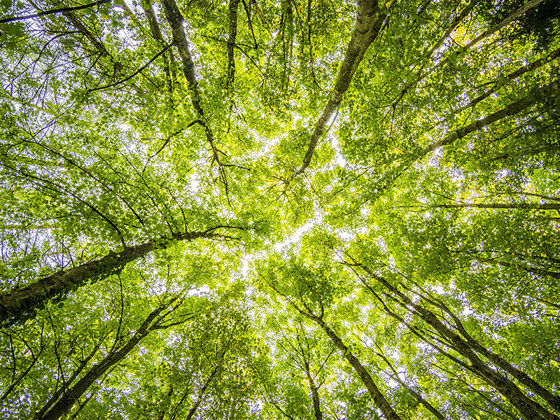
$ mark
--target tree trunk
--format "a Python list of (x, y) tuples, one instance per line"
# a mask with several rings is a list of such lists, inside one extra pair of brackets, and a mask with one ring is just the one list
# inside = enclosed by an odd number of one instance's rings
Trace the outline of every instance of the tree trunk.
[(543, 203), (545, 204), (537, 203), (466, 203), (444, 204), (438, 204), (433, 207), (439, 208), (472, 208), (495, 209), (524, 209), (547, 210), (560, 210), (560, 202), (558, 203)]
[(502, 119), (515, 115), (538, 102), (542, 101), (550, 96), (557, 94), (559, 90), (559, 85), (557, 79), (551, 83), (534, 90), (526, 96), (498, 111), (481, 119), (477, 120), (470, 124), (456, 131), (439, 141), (433, 143), (425, 148), (421, 154), (420, 158), (425, 156), (430, 152), (440, 147), (451, 144), (458, 139), (462, 138), (471, 133), (477, 131)]
[(309, 385), (311, 393), (313, 404), (315, 419), (318, 420), (323, 420), (323, 415), (320, 406), (320, 400), (317, 387), (311, 375), (308, 364), (305, 365), (306, 371), (306, 375)]
[(50, 299), (56, 296), (65, 296), (71, 291), (84, 285), (89, 281), (96, 281), (107, 277), (123, 269), (129, 262), (142, 258), (154, 249), (165, 249), (175, 241), (190, 241), (197, 238), (208, 238), (208, 239), (222, 236), (212, 232), (216, 228), (201, 232), (190, 232), (179, 234), (174, 234), (171, 239), (165, 239), (160, 242), (152, 241), (142, 244), (129, 247), (118, 253), (111, 251), (103, 258), (89, 262), (67, 270), (60, 271), (21, 288), (0, 295), (0, 325), (11, 325), (21, 319), (30, 318), (36, 309), (40, 308)]
[(383, 359), (388, 366), (393, 372), (393, 378), (402, 386), (421, 404), (431, 413), (439, 420), (445, 420), (445, 417), (432, 405), (426, 400), (420, 394), (410, 387), (402, 380), (399, 377), (397, 371), (387, 357), (380, 353), (375, 353)]
[(201, 98), (199, 86), (196, 77), (194, 69), (194, 62), (190, 50), (189, 43), (184, 30), (184, 19), (175, 1), (176, 0), (162, 0), (162, 4), (164, 9), (167, 20), (171, 27), (173, 38), (173, 44), (177, 47), (182, 62), (183, 72), (187, 80), (190, 92), (191, 102), (201, 122), (200, 123), (204, 128), (207, 141), (212, 151), (213, 160), (221, 166), (220, 157), (221, 152), (215, 144), (214, 134), (207, 121), (204, 110), (201, 104)]
[(237, 13), (239, 2), (241, 0), (230, 0), (229, 5), (229, 29), (227, 47), (228, 58), (227, 73), (227, 89), (230, 90), (233, 86), (235, 78), (235, 63), (234, 48), (236, 40), (237, 32)]
[(352, 354), (347, 346), (343, 342), (324, 322), (321, 318), (313, 317), (311, 319), (317, 323), (325, 332), (358, 374), (378, 408), (379, 408), (387, 420), (400, 420), (400, 417), (399, 417), (375, 383), (372, 377), (356, 356)]
[(293, 179), (304, 172), (309, 165), (319, 140), (325, 131), (328, 123), (332, 123), (332, 121), (345, 93), (348, 89), (354, 74), (363, 58), (369, 46), (375, 39), (379, 33), (387, 15), (384, 13), (379, 13), (379, 9), (377, 0), (360, 0), (358, 3), (356, 23), (342, 63), (337, 78), (335, 85), (332, 90), (327, 104), (317, 122), (309, 142), (307, 151), (304, 157), (302, 165), (292, 174), (291, 179)]
[(349, 349), (337, 335), (326, 324), (323, 320), (323, 312), (319, 317), (311, 312), (307, 312), (299, 307), (290, 299), (281, 293), (274, 285), (269, 283), (273, 290), (284, 297), (292, 307), (302, 315), (311, 320), (320, 326), (358, 374), (360, 378), (366, 387), (375, 404), (381, 411), (387, 420), (401, 420), (375, 383), (373, 379), (367, 370), (360, 362), (357, 357), (352, 354)]
[(197, 398), (195, 402), (189, 411), (187, 415), (186, 420), (191, 420), (198, 408), (202, 402), (205, 393), (208, 387), (218, 372), (218, 371), (222, 364), (218, 364), (213, 370), (210, 375), (205, 382), (203, 386), (200, 390), (198, 394)]
[[(382, 277), (375, 274), (365, 266), (361, 264), (356, 264), (402, 301), (398, 303), (406, 307), (432, 327), (443, 337), (446, 337), (450, 342), (453, 349), (470, 361), (471, 365), (471, 370), (496, 389), (516, 407), (522, 415), (529, 419), (536, 419), (559, 420), (557, 416), (551, 413), (539, 404), (525, 395), (513, 382), (501, 374), (492, 369), (478, 357), (472, 347), (456, 333), (443, 324), (435, 314), (427, 309), (413, 302), (413, 301)], [(363, 280), (360, 281), (371, 291), (372, 287)]]
[(483, 346), (468, 333), (459, 319), (445, 306), (445, 309), (452, 317), (459, 331), (473, 350), (482, 355), (496, 366), (508, 373), (517, 380), (546, 401), (555, 411), (560, 413), (560, 397), (554, 395), (549, 391), (526, 374), (498, 355)]
[(121, 361), (135, 348), (138, 343), (152, 331), (162, 320), (158, 317), (166, 307), (160, 307), (149, 314), (149, 315), (130, 340), (116, 351), (110, 353), (104, 358), (96, 364), (73, 386), (64, 393), (52, 407), (44, 412), (41, 410), (35, 417), (36, 420), (53, 420), (58, 419), (71, 410), (75, 402), (86, 392), (88, 388), (104, 374), (107, 370), (116, 365)]

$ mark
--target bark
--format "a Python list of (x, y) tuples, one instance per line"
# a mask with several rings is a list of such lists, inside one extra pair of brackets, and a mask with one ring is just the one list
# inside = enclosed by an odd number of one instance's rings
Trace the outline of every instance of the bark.
[(86, 392), (89, 387), (111, 368), (120, 362), (136, 347), (139, 342), (158, 326), (162, 319), (160, 315), (166, 307), (160, 307), (152, 312), (146, 319), (130, 340), (123, 345), (116, 351), (111, 352), (95, 365), (73, 386), (64, 393), (53, 407), (43, 414), (40, 411), (35, 418), (37, 420), (53, 420), (58, 419), (71, 410), (76, 401)]
[(399, 378), (398, 373), (389, 360), (389, 359), (382, 354), (376, 352), (377, 355), (382, 358), (389, 367), (393, 372), (394, 374), (392, 377), (402, 386), (421, 404), (431, 413), (433, 414), (436, 419), (445, 420), (445, 418), (442, 413), (441, 413), (426, 400), (417, 392), (406, 384), (406, 383)]
[(175, 1), (176, 0), (162, 0), (162, 4), (165, 12), (166, 18), (172, 28), (173, 42), (179, 52), (181, 59), (183, 72), (186, 78), (190, 91), (191, 102), (204, 128), (207, 141), (211, 148), (213, 156), (213, 160), (221, 166), (220, 155), (224, 153), (220, 151), (215, 144), (214, 135), (207, 121), (201, 102), (201, 98), (199, 86), (196, 77), (194, 69), (194, 62), (190, 50), (189, 43), (184, 30), (184, 19)]
[(111, 0), (98, 0), (100, 1), (79, 6), (56, 9), (53, 9), (42, 12), (36, 14), (23, 16), (6, 18), (0, 20), (0, 24), (5, 23), (25, 20), (38, 17), (54, 14), (79, 10), (101, 5), (107, 3), (111, 2)]
[[(170, 385), (169, 390), (167, 393), (167, 397), (170, 399), (174, 391), (173, 384), (171, 381)], [(165, 408), (161, 410), (158, 417), (158, 420), (164, 420), (166, 412), (166, 410)]]
[[(425, 301), (441, 309), (451, 317), (456, 328), (473, 350), (484, 356), (488, 360), (501, 369), (509, 374), (548, 403), (555, 411), (560, 412), (560, 397), (554, 395), (526, 374), (515, 367), (500, 356), (483, 346), (468, 333), (464, 327), (460, 319), (440, 300), (432, 296), (428, 297), (420, 295)], [(480, 260), (485, 260), (491, 262), (497, 262), (509, 266), (513, 264), (499, 262), (483, 258)], [(425, 292), (425, 290), (418, 286), (421, 290)]]
[(299, 354), (300, 353), (303, 359), (303, 366), (299, 363), (297, 364), (304, 368), (307, 380), (309, 384), (313, 405), (315, 420), (323, 420), (323, 414), (320, 407), (320, 399), (318, 391), (319, 389), (316, 385), (310, 370), (309, 359), (300, 344), (298, 338), (298, 343), (300, 346)]
[(309, 313), (307, 316), (319, 325), (325, 332), (335, 345), (342, 353), (347, 360), (357, 373), (366, 387), (369, 393), (377, 406), (381, 411), (387, 420), (399, 420), (400, 418), (386, 399), (365, 367), (362, 365), (357, 357), (351, 353), (349, 349), (343, 342), (325, 323), (320, 317), (309, 317)]
[(438, 148), (444, 146), (451, 144), (455, 141), (462, 138), (471, 133), (479, 130), (505, 118), (518, 114), (536, 103), (546, 100), (550, 96), (557, 94), (559, 90), (559, 82), (556, 80), (551, 83), (534, 90), (526, 96), (504, 108), (488, 116), (478, 120), (456, 131), (439, 141), (433, 143), (424, 149), (420, 157), (424, 156)]
[[(27, 375), (35, 365), (44, 351), (44, 346), (41, 346), (40, 350), (36, 356), (31, 352), (32, 358), (33, 358), (31, 362), (23, 372), (13, 381), (0, 398), (0, 402), (3, 402), (14, 390), (19, 384)], [(14, 369), (15, 371), (15, 366)]]
[(400, 418), (375, 383), (373, 379), (367, 370), (360, 362), (358, 358), (350, 352), (350, 350), (336, 334), (329, 327), (323, 320), (323, 312), (318, 316), (309, 311), (305, 311), (298, 306), (291, 300), (281, 293), (274, 285), (269, 283), (274, 291), (284, 297), (293, 308), (305, 317), (311, 320), (320, 326), (331, 340), (336, 347), (341, 351), (343, 355), (358, 374), (376, 405), (381, 411), (387, 420), (400, 420)]
[(88, 262), (73, 268), (61, 271), (38, 280), (26, 286), (0, 295), (0, 325), (11, 325), (19, 320), (31, 317), (35, 310), (41, 307), (50, 299), (56, 296), (65, 296), (71, 291), (84, 285), (89, 281), (96, 281), (107, 277), (121, 270), (130, 262), (141, 258), (156, 249), (165, 249), (176, 241), (189, 241), (200, 238), (210, 239), (224, 237), (224, 236), (213, 232), (217, 227), (203, 232), (188, 232), (180, 234), (174, 234), (172, 238), (155, 241), (151, 240), (143, 244), (127, 247), (123, 251), (116, 253), (112, 251), (100, 259)]
[(524, 74), (539, 68), (560, 56), (560, 47), (547, 55), (533, 62), (521, 67), (515, 71), (510, 73), (504, 77), (503, 81), (498, 80), (495, 87), (488, 90), (474, 99), (468, 104), (456, 110), (456, 112), (461, 112), (467, 109), (471, 108), (490, 96), (495, 93), (507, 82), (513, 81)]
[(195, 402), (189, 411), (187, 415), (186, 420), (191, 420), (198, 408), (202, 402), (205, 393), (208, 387), (218, 372), (219, 368), (222, 366), (220, 362), (213, 370), (210, 375), (205, 382), (203, 386), (200, 390), (198, 394), (197, 398)]
[(320, 400), (317, 387), (308, 369), (307, 368), (306, 374), (310, 388), (313, 403), (314, 413), (316, 420), (323, 420), (323, 415), (320, 406)]
[(431, 152), (441, 147), (451, 144), (455, 141), (505, 118), (513, 116), (529, 108), (537, 103), (546, 101), (550, 97), (559, 93), (559, 81), (555, 79), (552, 83), (535, 89), (530, 93), (519, 100), (492, 114), (478, 120), (453, 132), (442, 139), (429, 145), (422, 150), (409, 156), (401, 161), (394, 170), (389, 171), (385, 173), (379, 182), (380, 186), (379, 191), (385, 190), (394, 184), (401, 175), (416, 162), (423, 158)]
[(158, 41), (163, 45), (167, 44), (166, 43), (162, 35), (160, 27), (156, 17), (155, 12), (151, 3), (149, 0), (141, 0), (141, 5), (145, 16), (148, 22), (153, 38)]
[(62, 14), (71, 22), (73, 26), (85, 36), (95, 47), (100, 54), (109, 57), (113, 58), (101, 41), (93, 34), (90, 31), (76, 15), (72, 12), (63, 12)]
[[(145, 16), (148, 21), (151, 33), (154, 39), (159, 42), (162, 46), (166, 46), (167, 43), (163, 37), (160, 26), (156, 17), (156, 15), (151, 2), (148, 0), (142, 0), (141, 5)], [(163, 56), (165, 65), (164, 70), (166, 77), (168, 81), (168, 85), (170, 90), (172, 89), (172, 73), (169, 66), (169, 61), (173, 62), (173, 56), (169, 53), (166, 52)]]
[(227, 49), (228, 54), (227, 81), (227, 86), (229, 90), (233, 86), (235, 77), (235, 65), (234, 48), (236, 40), (237, 32), (237, 14), (239, 2), (241, 0), (230, 0), (229, 7), (229, 29)]
[[(469, 343), (448, 327), (431, 311), (415, 303), (407, 296), (392, 285), (384, 278), (375, 274), (367, 267), (361, 264), (356, 264), (382, 285), (397, 298), (401, 300), (399, 303), (404, 307), (408, 309), (432, 327), (439, 334), (447, 339), (454, 350), (469, 360), (471, 364), (470, 369), (489, 384), (497, 390), (515, 406), (522, 415), (529, 419), (536, 419), (559, 420), (559, 417), (551, 413), (539, 404), (525, 395), (511, 380), (491, 368), (479, 358)], [(370, 290), (372, 290), (371, 286), (361, 279), (362, 283)]]
[[(507, 25), (533, 7), (545, 0), (532, 0), (508, 16), (499, 23), (481, 34), (468, 44), (462, 47), (457, 51), (452, 53), (446, 59), (442, 60), (426, 72), (421, 72), (416, 79), (406, 85), (398, 97), (391, 106), (395, 107), (408, 91), (414, 88), (421, 81), (438, 69), (451, 62), (451, 57), (457, 58), (465, 53), (474, 46), (484, 39), (489, 37)], [(474, 6), (474, 2), (464, 10), (468, 10), (467, 14), (470, 13), (470, 9)], [(434, 49), (431, 50), (429, 57), (433, 53)], [(458, 23), (454, 22), (455, 27)]]
[(471, 336), (466, 330), (459, 319), (445, 306), (444, 308), (447, 313), (451, 315), (459, 331), (473, 350), (482, 355), (496, 366), (508, 373), (513, 377), (547, 402), (555, 411), (560, 413), (560, 397), (554, 395), (524, 372), (518, 369), (510, 363), (497, 354), (494, 353), (482, 345)]
[(546, 210), (560, 210), (560, 203), (491, 203), (455, 203), (453, 204), (438, 204), (433, 207), (440, 208), (471, 208), (494, 209), (523, 209)]
[(99, 341), (86, 358), (81, 361), (79, 365), (74, 371), (69, 379), (63, 383), (62, 387), (54, 392), (52, 396), (45, 404), (40, 411), (36, 414), (35, 418), (40, 418), (44, 416), (48, 411), (59, 399), (64, 393), (68, 391), (69, 387), (77, 378), (81, 373), (87, 366), (90, 361), (95, 355), (99, 349), (103, 341)]
[(379, 33), (387, 15), (386, 13), (380, 13), (377, 0), (360, 0), (358, 3), (356, 23), (335, 83), (327, 103), (320, 117), (316, 124), (308, 145), (308, 149), (304, 157), (302, 165), (292, 174), (291, 179), (293, 179), (304, 172), (310, 163), (316, 147), (321, 137), (327, 129), (327, 124), (332, 122), (345, 93), (348, 89), (354, 74), (363, 58), (370, 44), (375, 40)]

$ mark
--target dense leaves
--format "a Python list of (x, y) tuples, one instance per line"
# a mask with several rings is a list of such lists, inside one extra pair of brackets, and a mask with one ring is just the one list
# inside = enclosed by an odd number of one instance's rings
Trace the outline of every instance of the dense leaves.
[(0, 3), (0, 342), (0, 412), (4, 418), (217, 419), (558, 419), (560, 415), (560, 176), (559, 5), (551, 0), (314, 1), (119, 0), (94, 2), (42, 0)]

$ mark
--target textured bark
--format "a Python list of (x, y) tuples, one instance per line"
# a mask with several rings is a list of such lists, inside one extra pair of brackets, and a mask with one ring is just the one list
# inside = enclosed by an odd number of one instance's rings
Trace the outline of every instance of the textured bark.
[(488, 90), (474, 99), (468, 104), (456, 110), (456, 112), (461, 112), (467, 109), (471, 108), (490, 96), (495, 93), (507, 82), (513, 81), (524, 74), (539, 68), (560, 56), (560, 47), (545, 56), (533, 62), (519, 68), (515, 71), (510, 73), (503, 78), (503, 81), (498, 80), (495, 87)]
[(167, 44), (166, 43), (162, 35), (160, 27), (156, 17), (155, 12), (151, 3), (149, 0), (141, 0), (141, 5), (145, 16), (148, 22), (153, 38), (163, 44)]
[(312, 376), (309, 367), (309, 365), (306, 361), (305, 366), (306, 375), (309, 385), (313, 404), (315, 419), (318, 420), (323, 420), (323, 415), (320, 406), (320, 399), (318, 391), (318, 388), (315, 383)]
[(356, 23), (335, 83), (327, 103), (320, 117), (316, 124), (308, 145), (308, 149), (304, 157), (302, 165), (292, 174), (291, 179), (293, 179), (304, 172), (309, 165), (319, 140), (324, 133), (327, 127), (327, 123), (333, 119), (345, 93), (348, 89), (354, 74), (363, 58), (369, 46), (375, 39), (379, 33), (387, 15), (379, 12), (378, 2), (375, 0), (360, 0), (358, 3)]
[(546, 100), (549, 96), (557, 94), (559, 90), (559, 82), (556, 80), (551, 83), (542, 87), (535, 89), (526, 96), (504, 108), (488, 116), (478, 120), (456, 131), (439, 141), (433, 143), (424, 149), (420, 157), (424, 156), (437, 148), (451, 144), (458, 139), (460, 139), (471, 133), (479, 130), (500, 120), (517, 114), (535, 104), (542, 101)]
[(321, 318), (315, 317), (311, 317), (325, 332), (355, 370), (366, 387), (370, 395), (387, 420), (400, 420), (400, 417), (399, 417), (375, 383), (372, 377), (356, 356), (352, 354), (348, 348), (343, 342), (324, 322)]
[(128, 341), (116, 351), (111, 352), (99, 362), (96, 364), (73, 386), (64, 393), (53, 407), (43, 414), (41, 412), (34, 418), (38, 420), (53, 420), (58, 419), (71, 410), (76, 401), (86, 392), (88, 388), (106, 372), (125, 358), (136, 346), (141, 340), (157, 327), (161, 319), (159, 315), (164, 311), (165, 307), (160, 307), (152, 312), (146, 319), (130, 340)]
[(238, 7), (240, 0), (230, 0), (229, 5), (229, 30), (227, 48), (228, 55), (227, 78), (227, 86), (229, 90), (233, 86), (235, 78), (235, 65), (234, 48), (236, 40), (237, 32), (237, 15)]
[[(435, 329), (440, 335), (448, 340), (454, 350), (469, 360), (471, 364), (469, 369), (477, 374), (481, 378), (497, 390), (515, 406), (520, 413), (528, 419), (536, 419), (559, 420), (559, 417), (550, 412), (535, 401), (526, 396), (511, 380), (491, 368), (479, 358), (471, 344), (449, 328), (431, 311), (415, 303), (407, 296), (392, 285), (384, 278), (375, 274), (367, 267), (361, 264), (357, 264), (367, 273), (376, 280), (398, 299), (400, 299), (399, 303), (410, 310), (420, 318)], [(362, 280), (365, 286), (371, 291), (371, 286)]]
[(75, 289), (84, 285), (89, 281), (97, 281), (123, 269), (125, 265), (146, 255), (155, 249), (163, 249), (169, 246), (173, 241), (188, 241), (199, 238), (213, 238), (222, 236), (209, 230), (202, 232), (189, 232), (181, 234), (176, 234), (170, 239), (164, 239), (160, 241), (150, 241), (139, 245), (128, 247), (118, 253), (110, 251), (107, 255), (100, 259), (89, 262), (67, 270), (60, 271), (21, 288), (0, 295), (0, 324), (10, 325), (23, 318), (31, 316), (35, 309), (39, 308), (52, 298), (56, 296), (63, 296)]
[(455, 203), (453, 204), (440, 204), (433, 206), (440, 208), (471, 208), (494, 209), (523, 209), (546, 210), (560, 210), (560, 203), (491, 203)]
[(80, 10), (92, 7), (101, 5), (109, 2), (112, 0), (98, 0), (100, 1), (79, 6), (54, 9), (49, 10), (32, 15), (30, 15), (15, 17), (5, 18), (0, 20), (0, 24), (5, 23), (24, 20), (54, 14), (60, 13)]
[(304, 311), (292, 301), (280, 292), (274, 285), (269, 283), (275, 292), (283, 296), (293, 308), (305, 317), (311, 320), (320, 326), (358, 374), (376, 405), (381, 411), (387, 420), (400, 420), (400, 418), (382, 393), (365, 367), (360, 362), (358, 358), (351, 353), (349, 349), (337, 335), (330, 328), (323, 320), (323, 311), (319, 317), (311, 312)]
[[(156, 16), (154, 9), (150, 0), (141, 0), (141, 5), (145, 16), (148, 21), (150, 28), (151, 33), (154, 39), (159, 42), (162, 46), (166, 46), (167, 44), (162, 34), (161, 29)], [(175, 78), (170, 69), (169, 62), (174, 62), (171, 52), (166, 52), (163, 56), (165, 67), (164, 65), (164, 70), (170, 91), (172, 88), (173, 81)], [(123, 1), (123, 5), (125, 4)]]
[(189, 42), (186, 36), (183, 25), (184, 19), (175, 1), (176, 0), (162, 0), (162, 2), (167, 20), (170, 24), (173, 36), (173, 43), (178, 49), (182, 64), (182, 68), (188, 84), (190, 92), (191, 102), (204, 128), (207, 141), (212, 151), (213, 160), (221, 166), (220, 154), (224, 154), (216, 146), (213, 132), (207, 122), (204, 110), (201, 104), (201, 98), (199, 86), (196, 77), (194, 69), (194, 63), (190, 51)]
[(431, 413), (435, 416), (434, 417), (440, 420), (445, 420), (445, 416), (441, 413), (417, 392), (406, 384), (406, 383), (399, 378), (397, 370), (393, 366), (387, 357), (379, 353), (375, 353), (380, 357), (381, 357), (393, 372), (395, 374), (391, 377), (394, 379), (402, 386), (421, 404)]
[(94, 347), (87, 357), (81, 361), (79, 365), (74, 371), (70, 377), (63, 383), (62, 387), (55, 391), (49, 400), (45, 404), (41, 409), (35, 416), (37, 418), (41, 418), (46, 415), (49, 410), (69, 388), (70, 386), (87, 366), (90, 361), (95, 355), (99, 349), (101, 345), (101, 340)]
[(471, 336), (466, 330), (458, 318), (454, 315), (446, 308), (447, 312), (451, 314), (458, 329), (461, 334), (466, 340), (473, 350), (482, 355), (496, 366), (508, 373), (514, 378), (545, 400), (556, 412), (560, 413), (560, 397), (553, 394), (534, 380), (528, 375), (517, 368), (497, 354), (494, 353), (482, 345)]

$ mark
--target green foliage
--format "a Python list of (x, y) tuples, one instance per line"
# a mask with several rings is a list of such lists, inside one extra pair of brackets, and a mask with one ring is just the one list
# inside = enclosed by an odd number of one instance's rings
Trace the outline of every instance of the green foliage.
[[(7, 320), (0, 332), (0, 418), (40, 418), (87, 378), (96, 376), (68, 406), (61, 418), (92, 419), (342, 419), (385, 418), (363, 375), (349, 362), (353, 354), (401, 419), (445, 418), (454, 419), (533, 418), (485, 369), (514, 385), (528, 401), (557, 416), (559, 387), (560, 236), (559, 57), (558, 2), (545, 0), (497, 30), (493, 30), (527, 1), (391, 1), (378, 4), (387, 13), (378, 36), (366, 50), (334, 115), (330, 115), (315, 148), (309, 143), (349, 54), (347, 48), (356, 20), (356, 4), (342, 1), (177, 1), (184, 23), (177, 25), (165, 12), (173, 0), (112, 2), (77, 10), (40, 13), (80, 5), (41, 0), (37, 2), (0, 2), (0, 19), (22, 18), (0, 24), (0, 312)], [(48, 276), (73, 272), (109, 255), (117, 259), (89, 270), (88, 281)], [(17, 323), (2, 313), (6, 301), (25, 313)], [(143, 244), (149, 250), (125, 261), (114, 256)], [(185, 33), (193, 67), (176, 37), (178, 29)], [(508, 364), (532, 378), (545, 392), (514, 375)], [(298, 174), (307, 151), (313, 151), (310, 165)], [(33, 295), (38, 303), (27, 307), (23, 295)]]

